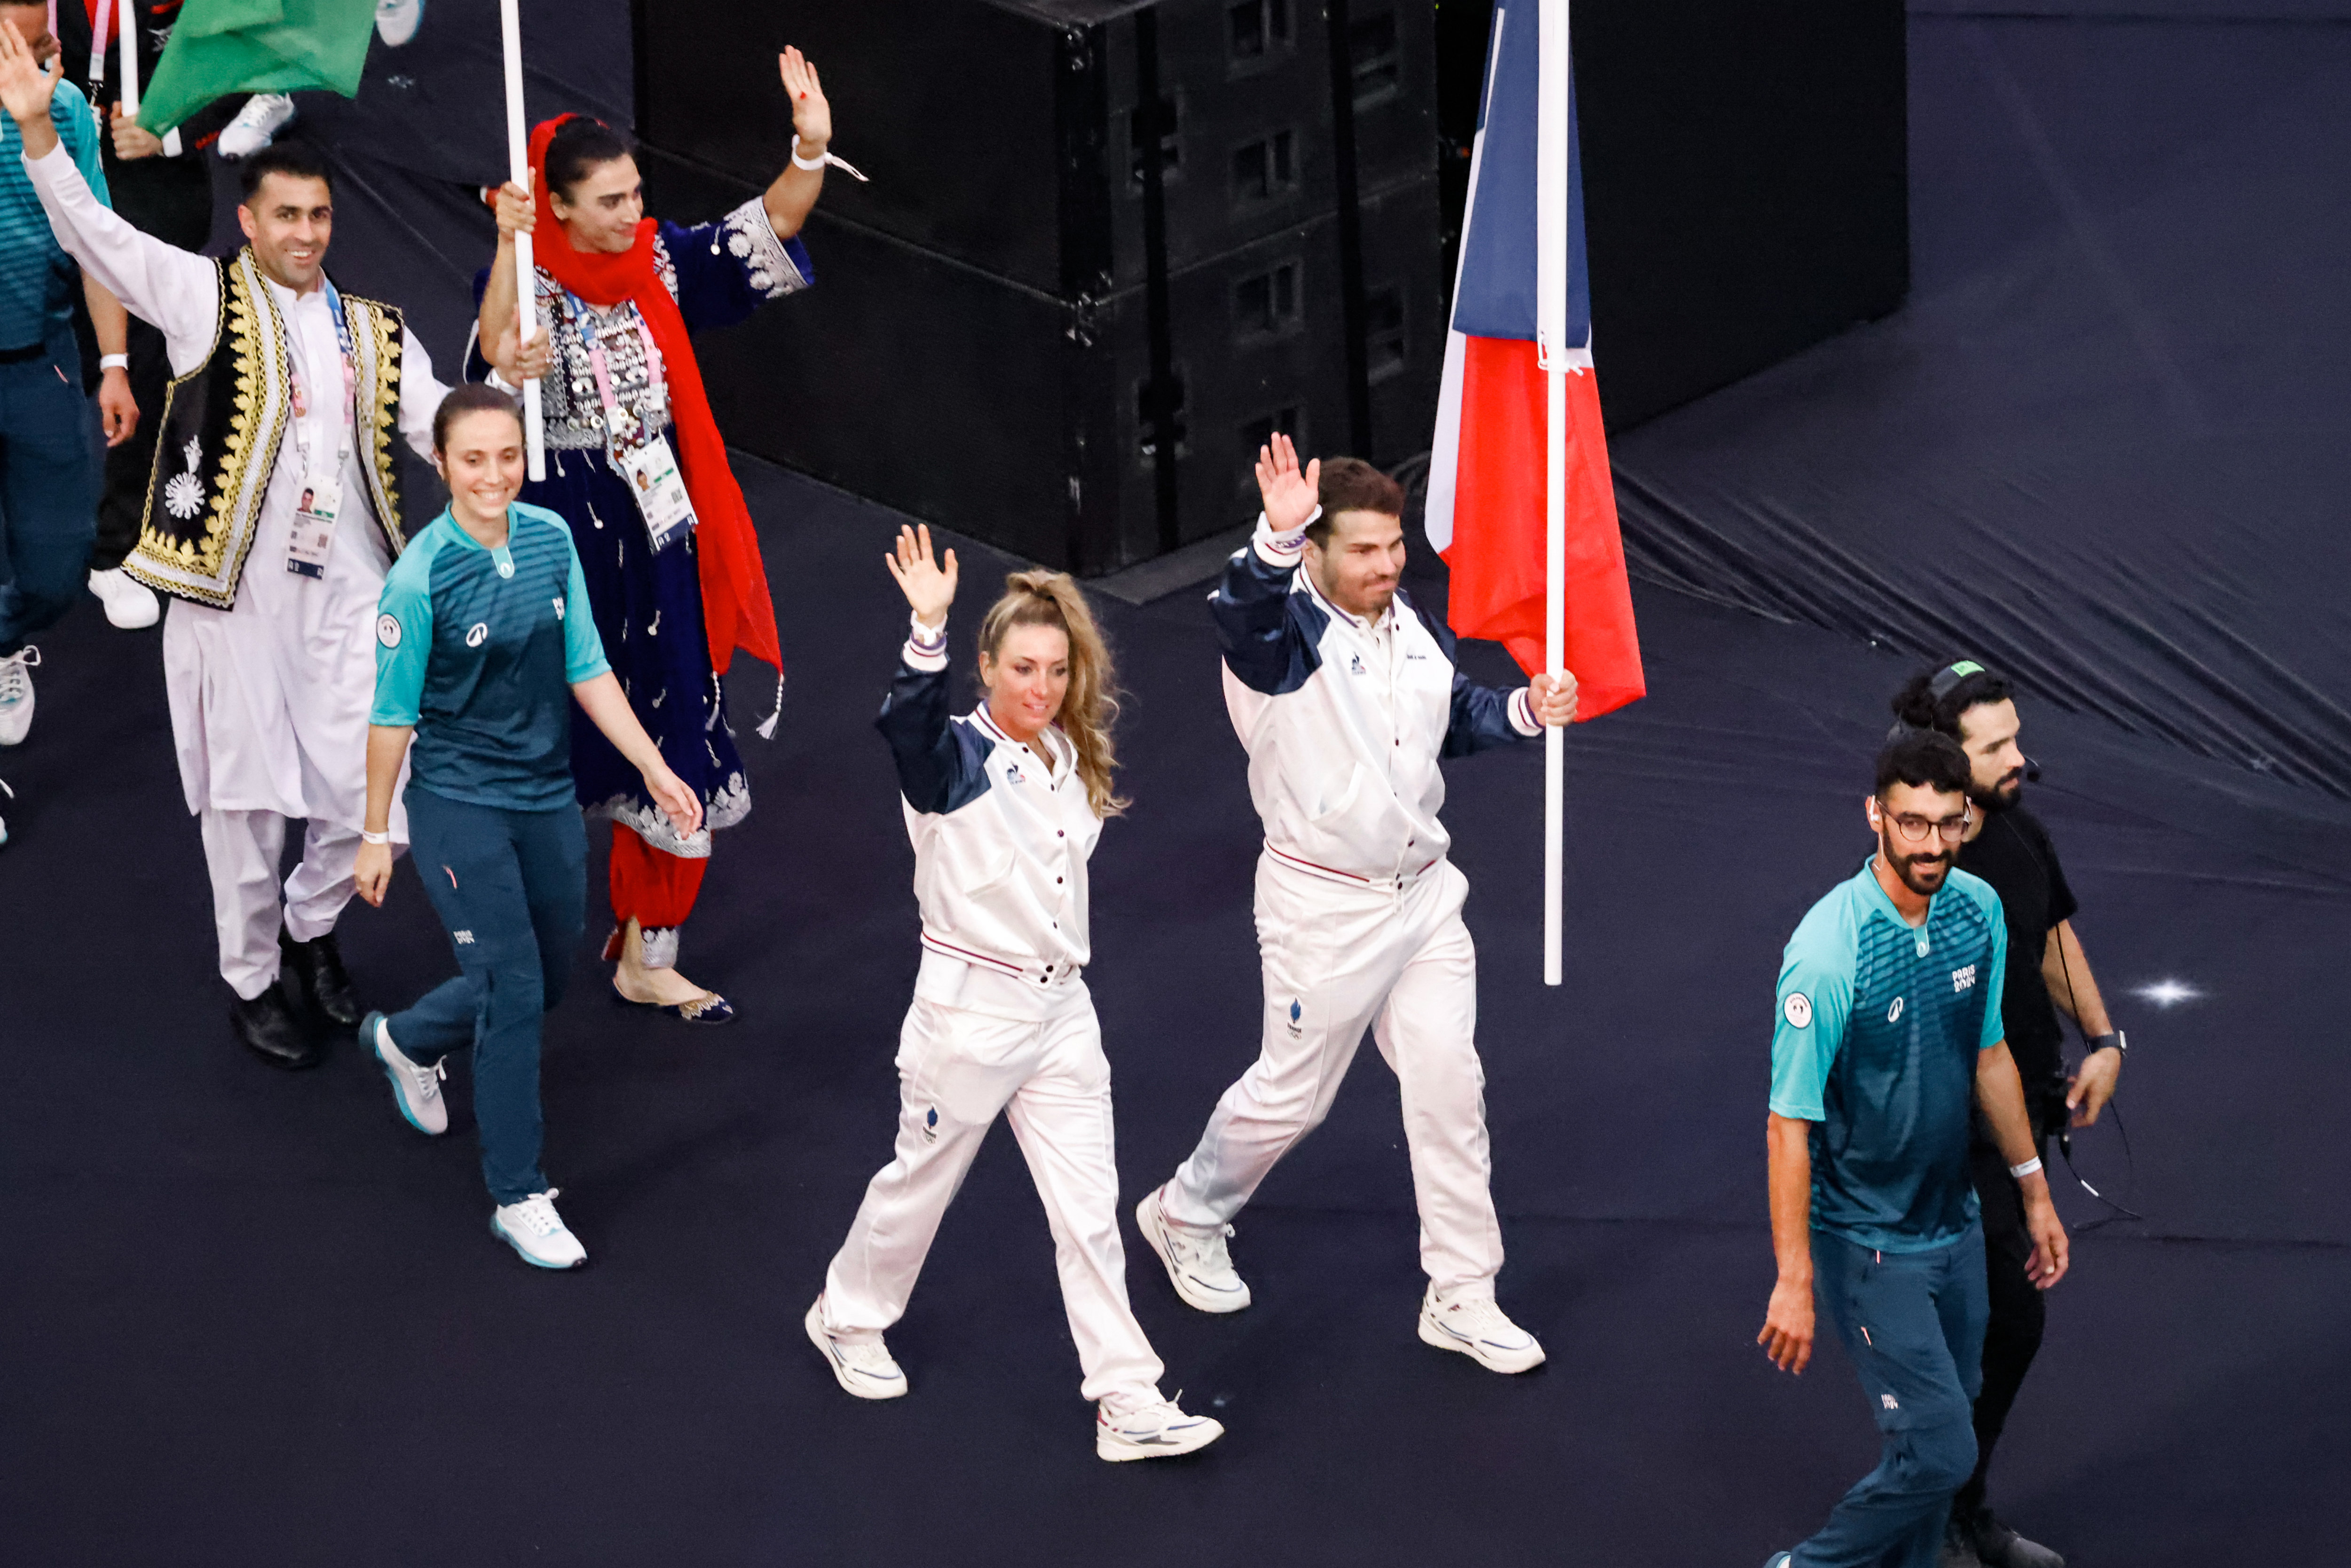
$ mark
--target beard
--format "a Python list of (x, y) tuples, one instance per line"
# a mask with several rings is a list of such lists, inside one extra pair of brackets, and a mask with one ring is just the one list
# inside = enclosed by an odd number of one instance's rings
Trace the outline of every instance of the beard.
[(2021, 802), (2025, 782), (2023, 767), (2020, 765), (2004, 775), (1990, 788), (1971, 787), (1968, 795), (1972, 803), (1988, 814), (2015, 809)]
[(1921, 896), (1931, 897), (1938, 893), (1946, 880), (1954, 862), (1954, 852), (1938, 844), (1905, 856), (1889, 835), (1881, 835), (1881, 853), (1886, 862), (1904, 885)]

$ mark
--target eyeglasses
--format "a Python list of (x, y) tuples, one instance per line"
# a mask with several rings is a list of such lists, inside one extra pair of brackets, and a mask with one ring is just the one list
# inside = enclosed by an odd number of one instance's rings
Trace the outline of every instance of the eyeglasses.
[(1924, 843), (1931, 835), (1938, 834), (1945, 842), (1957, 843), (1962, 841), (1972, 817), (1970, 807), (1953, 818), (1932, 819), (1911, 813), (1887, 816), (1904, 840), (1912, 843)]

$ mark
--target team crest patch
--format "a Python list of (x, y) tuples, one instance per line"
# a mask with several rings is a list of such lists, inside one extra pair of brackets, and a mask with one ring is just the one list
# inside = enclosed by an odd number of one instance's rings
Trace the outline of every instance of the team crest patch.
[(1362, 674), (1366, 673), (1366, 667), (1359, 654), (1351, 654), (1351, 667), (1352, 673)]
[(1289, 1007), (1287, 1027), (1289, 1034), (1294, 1038), (1301, 1037), (1302, 1003), (1294, 998)]
[(1006, 775), (1008, 782), (1018, 784), (1024, 781), (1024, 778), (1017, 762), (1008, 764)]
[(935, 1143), (937, 1139), (938, 1113), (935, 1107), (927, 1111), (922, 1131), (923, 1135), (927, 1143)]
[(1783, 1016), (1790, 1026), (1800, 1030), (1808, 1028), (1813, 1019), (1813, 1005), (1808, 996), (1801, 992), (1791, 992), (1783, 1002)]
[(380, 615), (376, 623), (376, 632), (379, 643), (387, 649), (397, 649), (401, 643), (402, 632), (401, 623), (394, 615), (386, 612)]

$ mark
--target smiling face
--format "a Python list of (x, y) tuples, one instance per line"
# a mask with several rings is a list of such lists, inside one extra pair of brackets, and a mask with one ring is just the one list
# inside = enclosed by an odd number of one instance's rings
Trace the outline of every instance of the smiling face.
[(572, 183), (569, 191), (551, 191), (549, 205), (577, 251), (618, 254), (631, 250), (644, 211), (642, 179), (633, 157), (623, 152), (620, 157), (592, 165)]
[(444, 444), (434, 454), (435, 463), (451, 491), (452, 508), (461, 521), (481, 526), (496, 524), (519, 492), (526, 475), (523, 429), (518, 416), (502, 410), (487, 409), (464, 413), (449, 423)]
[(332, 232), (333, 205), (326, 180), (272, 172), (263, 176), (253, 194), (237, 209), (240, 226), (252, 244), (257, 262), (267, 277), (300, 294), (317, 285)]
[(1867, 803), (1870, 824), (1878, 834), (1881, 860), (1906, 888), (1921, 898), (1930, 898), (1940, 889), (1952, 868), (1968, 817), (1968, 800), (1963, 795), (1896, 781)]
[(1316, 587), (1338, 608), (1365, 619), (1375, 619), (1387, 610), (1398, 584), (1406, 554), (1401, 518), (1374, 511), (1353, 508), (1332, 515), (1329, 538), (1320, 544), (1309, 538), (1302, 559)]
[(1071, 685), (1070, 638), (1060, 626), (1017, 624), (1007, 629), (993, 657), (984, 651), (980, 656), (980, 676), (988, 695), (989, 717), (1012, 738), (1026, 745), (1057, 719)]

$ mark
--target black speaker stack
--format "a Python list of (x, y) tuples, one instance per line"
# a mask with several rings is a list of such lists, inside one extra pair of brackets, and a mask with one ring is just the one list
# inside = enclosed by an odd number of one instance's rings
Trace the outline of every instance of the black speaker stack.
[[(1289, 431), (1311, 451), (1394, 464), (1428, 447), (1489, 0), (635, 0), (638, 133), (653, 210), (682, 221), (708, 217), (756, 193), (785, 163), (790, 126), (775, 57), (789, 42), (816, 60), (836, 114), (835, 150), (872, 177), (864, 185), (834, 172), (806, 229), (819, 290), (700, 341), (720, 427), (737, 445), (1044, 563), (1097, 575), (1228, 529), (1256, 512), (1250, 460), (1270, 431)], [(1794, 13), (1761, 0), (1586, 0), (1573, 10), (1600, 381), (1613, 426), (1695, 396), (1897, 302), (1906, 284), (1900, 0), (1821, 0)]]
[(1318, 449), (1393, 461), (1423, 448), (1444, 341), (1431, 14), (1404, 0), (1165, 0), (1142, 5), (1062, 0), (883, 0), (751, 7), (721, 0), (668, 0), (640, 14), (640, 135), (655, 210), (700, 217), (748, 195), (781, 167), (790, 132), (773, 57), (789, 41), (816, 59), (836, 114), (836, 149), (872, 179), (862, 185), (835, 172), (806, 231), (820, 290), (704, 342), (705, 370), (722, 427), (737, 445), (1050, 564), (1096, 574), (1230, 528), (1255, 512), (1249, 456), (1270, 430), (1288, 430)]

